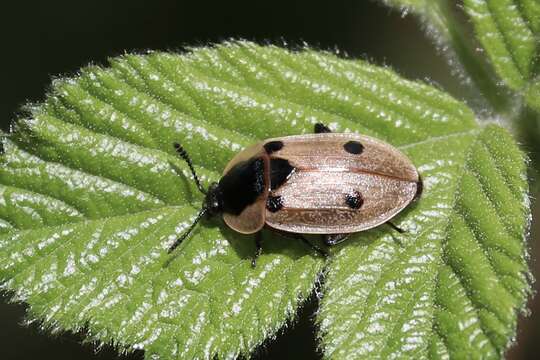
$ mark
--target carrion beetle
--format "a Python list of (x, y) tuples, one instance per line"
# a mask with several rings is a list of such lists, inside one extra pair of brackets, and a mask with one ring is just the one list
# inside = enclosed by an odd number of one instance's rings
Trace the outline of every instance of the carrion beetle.
[(201, 210), (190, 228), (168, 249), (170, 253), (188, 236), (203, 216), (215, 216), (221, 213), (225, 223), (232, 229), (243, 234), (256, 234), (256, 252), (252, 261), (253, 267), (262, 250), (260, 232), (265, 227), (289, 237), (300, 239), (322, 255), (327, 255), (324, 251), (307, 240), (302, 234), (322, 234), (325, 245), (332, 246), (344, 240), (349, 234), (370, 229), (382, 224), (388, 224), (398, 231), (403, 231), (389, 221), (422, 193), (422, 180), (417, 170), (410, 160), (393, 146), (371, 137), (350, 133), (333, 133), (327, 126), (317, 123), (315, 127), (315, 133), (271, 139), (253, 145), (240, 152), (228, 163), (219, 182), (211, 184), (207, 190), (203, 188), (187, 153), (180, 144), (174, 144), (178, 154), (187, 162), (198, 188), (205, 196)]

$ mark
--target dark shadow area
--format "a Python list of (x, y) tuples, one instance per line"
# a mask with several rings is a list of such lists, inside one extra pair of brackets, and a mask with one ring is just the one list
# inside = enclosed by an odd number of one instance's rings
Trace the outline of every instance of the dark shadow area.
[(341, 0), (330, 2), (315, 1), (233, 2), (184, 2), (169, 0), (154, 2), (140, 0), (108, 2), (103, 0), (81, 3), (60, 0), (52, 2), (28, 1), (6, 3), (3, 8), (6, 18), (0, 23), (4, 50), (0, 59), (3, 71), (3, 80), (0, 93), (0, 121), (4, 130), (23, 104), (42, 100), (53, 76), (74, 75), (79, 68), (90, 63), (105, 65), (108, 57), (130, 52), (141, 52), (149, 49), (160, 50), (175, 50), (234, 38), (281, 44), (285, 42), (293, 47), (304, 42), (321, 49), (338, 50), (352, 57), (368, 58), (378, 64), (388, 64), (410, 79), (427, 78), (459, 93), (457, 84), (450, 74), (442, 56), (438, 55), (413, 18), (407, 17), (369, 1), (355, 2)]
[(106, 360), (110, 359), (125, 360), (143, 360), (144, 354), (140, 351), (126, 355), (119, 355), (117, 350), (110, 346), (105, 345), (98, 349), (93, 343), (84, 343), (85, 339), (84, 334), (75, 334), (67, 332), (52, 336), (49, 331), (40, 329), (39, 324), (35, 323), (28, 325), (23, 324), (26, 312), (26, 305), (20, 304), (8, 303), (9, 296), (3, 293), (0, 297), (0, 312), (3, 324), (0, 328), (1, 359), (9, 360), (46, 359)]
[(301, 308), (297, 315), (297, 319), (280, 330), (276, 341), (267, 341), (256, 350), (251, 359), (253, 360), (276, 359), (291, 359), (314, 360), (322, 359), (322, 354), (317, 351), (315, 315), (318, 305), (318, 300), (314, 291), (310, 297)]

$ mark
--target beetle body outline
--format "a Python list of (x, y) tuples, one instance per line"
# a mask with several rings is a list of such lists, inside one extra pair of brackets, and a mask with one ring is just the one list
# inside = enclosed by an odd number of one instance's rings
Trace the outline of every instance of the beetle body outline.
[[(288, 236), (301, 239), (321, 254), (327, 253), (306, 240), (302, 234), (322, 234), (326, 245), (334, 245), (346, 239), (348, 234), (367, 230), (388, 222), (397, 231), (402, 231), (389, 221), (421, 195), (423, 184), (417, 169), (407, 157), (394, 147), (378, 139), (353, 133), (333, 133), (324, 124), (315, 124), (315, 134), (299, 135), (268, 139), (248, 147), (236, 155), (227, 165), (219, 182), (211, 184), (207, 191), (202, 187), (186, 152), (179, 144), (175, 144), (178, 153), (188, 163), (200, 191), (206, 195), (200, 212), (192, 226), (171, 246), (170, 251), (177, 247), (189, 234), (200, 219), (206, 215), (213, 216), (221, 214), (225, 223), (232, 229), (243, 234), (259, 233), (265, 227)], [(260, 236), (256, 236), (257, 249), (253, 263), (261, 252)]]

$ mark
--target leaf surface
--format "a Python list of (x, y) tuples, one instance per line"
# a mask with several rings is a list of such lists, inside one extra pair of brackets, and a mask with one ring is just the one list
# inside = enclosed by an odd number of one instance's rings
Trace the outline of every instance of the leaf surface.
[(494, 125), (483, 129), (408, 145), (404, 149), (416, 162), (425, 180), (423, 197), (416, 207), (394, 221), (408, 233), (401, 235), (384, 229), (355, 236), (358, 240), (342, 247), (333, 258), (325, 284), (324, 296), (319, 317), (327, 358), (338, 359), (381, 357), (430, 358), (449, 357), (501, 358), (515, 333), (516, 311), (522, 308), (530, 290), (523, 236), (528, 212), (528, 200), (520, 189), (526, 186), (522, 154), (516, 149), (507, 133)]
[[(303, 244), (264, 232), (264, 252), (255, 270), (249, 265), (255, 249), (253, 237), (236, 234), (217, 219), (204, 221), (171, 258), (165, 250), (193, 220), (202, 200), (184, 163), (176, 157), (172, 144), (179, 141), (187, 149), (205, 185), (218, 179), (227, 162), (242, 148), (264, 138), (312, 132), (314, 122), (327, 123), (334, 131), (354, 131), (380, 138), (404, 150), (418, 167), (425, 181), (425, 193), (417, 204), (395, 220), (408, 232), (400, 237), (402, 248), (392, 241), (396, 235), (384, 227), (356, 236), (332, 252), (319, 318), (325, 355), (332, 357), (361, 354), (369, 344), (383, 355), (416, 353), (426, 357), (455, 352), (458, 344), (496, 355), (502, 354), (515, 330), (516, 312), (521, 309), (529, 290), (523, 238), (528, 217), (523, 156), (506, 132), (497, 126), (479, 127), (470, 108), (424, 83), (405, 81), (390, 70), (309, 50), (297, 52), (245, 43), (229, 43), (210, 48), (197, 48), (185, 54), (153, 53), (111, 59), (109, 68), (88, 67), (75, 78), (56, 80), (46, 101), (14, 124), (14, 132), (5, 138), (0, 171), (0, 278), (17, 300), (28, 302), (32, 316), (54, 330), (86, 330), (90, 338), (129, 349), (144, 349), (146, 358), (231, 358), (248, 353), (293, 318), (299, 305), (311, 292), (324, 267), (324, 262)], [(465, 321), (476, 335), (467, 337), (461, 330)], [(485, 300), (489, 291), (501, 296)]]
[(513, 90), (507, 97), (514, 99), (503, 115), (509, 121), (514, 121), (513, 126), (519, 130), (522, 140), (528, 142), (527, 147), (532, 150), (532, 156), (534, 164), (538, 168), (538, 159), (536, 155), (540, 136), (539, 128), (540, 118), (540, 2), (532, 0), (464, 0), (464, 8), (474, 26), (475, 34), (482, 46), (482, 52), (477, 55), (485, 54), (500, 79), (499, 83)]
[(540, 4), (534, 0), (464, 0), (465, 9), (474, 24), (476, 34), (498, 74), (508, 86), (515, 90), (522, 91), (527, 87), (537, 72), (538, 51), (540, 31)]

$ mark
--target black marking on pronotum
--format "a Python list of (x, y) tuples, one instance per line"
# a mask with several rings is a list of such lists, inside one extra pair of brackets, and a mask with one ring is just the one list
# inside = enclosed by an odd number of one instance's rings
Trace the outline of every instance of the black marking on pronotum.
[(351, 154), (360, 154), (362, 153), (364, 148), (362, 144), (360, 142), (356, 141), (350, 141), (343, 145), (343, 146), (345, 150), (346, 151)]
[(288, 160), (281, 158), (270, 158), (270, 178), (271, 190), (274, 190), (278, 188), (286, 182), (292, 174), (295, 169), (289, 162)]
[(219, 182), (219, 190), (222, 197), (223, 211), (230, 214), (238, 215), (249, 205), (253, 204), (257, 199), (265, 190), (264, 160), (261, 158), (251, 158), (253, 159), (238, 163), (227, 172)]
[(276, 212), (282, 209), (283, 207), (283, 201), (281, 196), (277, 196), (269, 195), (268, 197), (266, 206), (268, 210), (272, 212)]
[(417, 183), (417, 190), (413, 199), (413, 201), (419, 199), (423, 191), (423, 183), (422, 179), (419, 174), (419, 179)]
[(346, 195), (346, 197), (345, 201), (347, 205), (348, 206), (352, 209), (359, 209), (363, 204), (363, 199), (361, 195), (358, 191), (353, 191), (355, 192)]
[(263, 146), (267, 154), (269, 155), (282, 149), (284, 145), (282, 141), (272, 141), (268, 142)]

